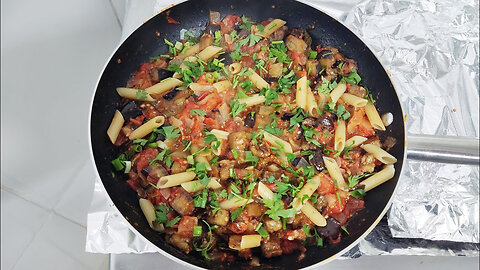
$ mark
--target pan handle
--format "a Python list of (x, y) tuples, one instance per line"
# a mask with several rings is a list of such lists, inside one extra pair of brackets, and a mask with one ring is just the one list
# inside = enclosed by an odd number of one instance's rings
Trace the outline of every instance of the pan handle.
[(479, 151), (479, 139), (468, 137), (439, 136), (416, 134), (408, 134), (407, 139), (407, 159), (444, 163), (465, 164), (478, 166), (480, 162)]

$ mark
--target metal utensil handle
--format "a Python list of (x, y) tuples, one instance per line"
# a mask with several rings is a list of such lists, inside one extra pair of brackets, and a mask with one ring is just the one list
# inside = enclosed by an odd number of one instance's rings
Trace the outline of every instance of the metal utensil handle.
[(480, 141), (476, 138), (467, 137), (439, 136), (416, 134), (408, 134), (407, 139), (407, 159), (446, 163), (477, 165), (480, 163), (479, 150)]

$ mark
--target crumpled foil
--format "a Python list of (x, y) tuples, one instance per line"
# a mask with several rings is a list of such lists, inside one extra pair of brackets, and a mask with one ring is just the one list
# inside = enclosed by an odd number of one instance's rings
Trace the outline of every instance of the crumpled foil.
[[(342, 22), (362, 39), (377, 56), (390, 73), (407, 117), (406, 124), (408, 132), (413, 133), (437, 135), (452, 135), (478, 137), (479, 107), (479, 26), (478, 1), (450, 1), (385, 0), (345, 1), (301, 0), (307, 4), (323, 11)], [(422, 161), (407, 160), (390, 211), (370, 234), (355, 247), (345, 254), (342, 258), (354, 258), (364, 255), (387, 255), (479, 256), (479, 170), (477, 166), (438, 164)], [(96, 179), (93, 201), (88, 215), (86, 251), (100, 253), (138, 253), (157, 252), (158, 248), (130, 230), (128, 223), (118, 212), (104, 190), (100, 179)], [(127, 5), (122, 37), (122, 41), (148, 18), (159, 12), (169, 4), (179, 3), (184, 1), (130, 0)]]
[[(389, 72), (400, 98), (404, 112), (407, 116), (406, 126), (409, 133), (478, 137), (479, 107), (479, 26), (478, 1), (411, 1), (364, 1), (357, 4), (346, 16), (344, 23), (367, 43)], [(473, 166), (444, 164), (406, 160), (404, 173), (399, 182), (396, 195), (388, 216), (392, 236), (479, 243), (479, 166)]]

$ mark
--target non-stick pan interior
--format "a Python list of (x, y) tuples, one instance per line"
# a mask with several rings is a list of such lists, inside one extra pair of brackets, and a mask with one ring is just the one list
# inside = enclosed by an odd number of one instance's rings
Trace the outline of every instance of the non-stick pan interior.
[(106, 132), (114, 113), (121, 100), (114, 89), (125, 85), (130, 75), (137, 70), (141, 63), (149, 60), (150, 57), (165, 53), (168, 49), (164, 42), (164, 37), (171, 41), (179, 40), (181, 29), (193, 30), (198, 33), (207, 23), (209, 10), (219, 11), (223, 16), (231, 13), (248, 16), (257, 21), (261, 21), (270, 18), (280, 18), (286, 21), (289, 28), (306, 28), (313, 39), (313, 44), (337, 47), (344, 56), (356, 60), (359, 68), (358, 72), (362, 78), (361, 84), (368, 86), (376, 100), (376, 106), (380, 112), (393, 112), (394, 122), (381, 137), (388, 135), (397, 139), (397, 145), (390, 151), (398, 160), (395, 166), (396, 173), (393, 179), (369, 192), (366, 198), (366, 208), (351, 219), (347, 226), (350, 235), (343, 235), (340, 244), (328, 245), (323, 248), (309, 247), (304, 259), (297, 262), (297, 253), (270, 259), (261, 259), (262, 264), (261, 268), (292, 269), (310, 266), (333, 256), (347, 247), (360, 237), (378, 219), (388, 202), (397, 183), (404, 157), (404, 125), (400, 103), (389, 78), (382, 66), (362, 41), (340, 23), (322, 12), (304, 4), (290, 0), (285, 1), (243, 0), (197, 0), (186, 2), (170, 8), (170, 16), (179, 21), (179, 25), (168, 23), (165, 13), (160, 14), (149, 20), (133, 33), (119, 48), (109, 61), (101, 77), (95, 93), (91, 118), (91, 139), (94, 157), (98, 172), (110, 197), (123, 216), (144, 236), (161, 249), (182, 260), (201, 267), (210, 268), (248, 268), (248, 263), (240, 262), (232, 266), (206, 262), (199, 254), (193, 253), (186, 255), (166, 243), (162, 235), (150, 229), (139, 207), (136, 193), (127, 186), (125, 176), (117, 174), (114, 178), (110, 161), (118, 156), (118, 152), (108, 139)]

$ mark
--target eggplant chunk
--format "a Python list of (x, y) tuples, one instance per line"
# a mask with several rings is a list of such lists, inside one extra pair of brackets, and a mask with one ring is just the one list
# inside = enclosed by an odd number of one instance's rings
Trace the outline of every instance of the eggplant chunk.
[(322, 171), (326, 168), (323, 159), (323, 154), (321, 149), (319, 148), (317, 148), (313, 155), (312, 162), (316, 169), (321, 172)]
[(182, 188), (180, 187), (173, 190), (171, 195), (169, 199), (169, 202), (172, 208), (181, 215), (183, 216), (187, 215), (191, 215), (193, 213), (194, 207), (193, 199), (189, 193)]
[(142, 111), (141, 110), (137, 105), (135, 101), (131, 101), (125, 105), (121, 110), (121, 113), (125, 120), (128, 121), (128, 119), (137, 117), (138, 116), (142, 115)]

